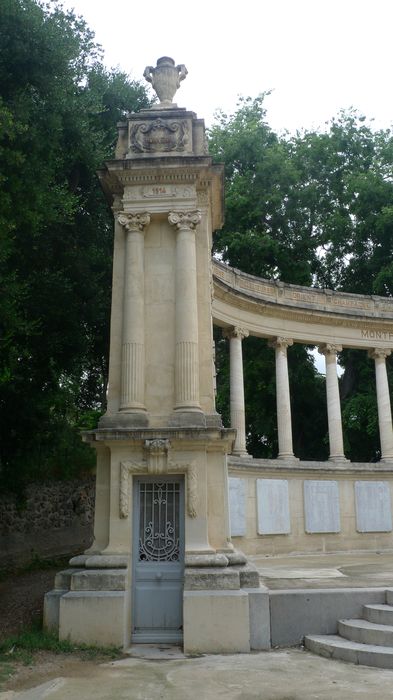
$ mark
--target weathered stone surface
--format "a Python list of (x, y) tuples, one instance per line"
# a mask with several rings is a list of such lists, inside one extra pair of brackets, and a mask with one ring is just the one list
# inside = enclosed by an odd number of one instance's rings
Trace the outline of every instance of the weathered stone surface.
[(89, 555), (87, 554), (83, 554), (72, 557), (69, 562), (70, 566), (79, 567), (85, 566), (86, 561), (89, 557)]
[(55, 579), (55, 589), (68, 590), (70, 589), (72, 575), (80, 570), (76, 568), (66, 569), (61, 571), (56, 574)]
[(245, 479), (234, 477), (229, 477), (228, 481), (229, 485), (229, 498), (230, 524), (231, 536), (244, 536), (246, 533), (246, 487), (247, 483)]
[(290, 522), (289, 505), (288, 484), (288, 480), (266, 479), (257, 479), (257, 486), (258, 527), (258, 534), (286, 534), (290, 532)]
[(123, 645), (124, 614), (124, 592), (116, 591), (70, 591), (60, 598), (60, 610), (59, 639), (78, 643), (90, 644), (98, 646), (112, 646), (119, 647)]
[(45, 631), (57, 635), (59, 630), (59, 610), (61, 597), (66, 594), (69, 590), (53, 590), (45, 594), (44, 600), (43, 619), (43, 627)]
[(120, 591), (125, 589), (125, 572), (117, 569), (115, 570), (106, 569), (102, 570), (94, 570), (93, 569), (80, 571), (74, 574), (71, 579), (71, 591)]
[(85, 562), (86, 568), (95, 569), (103, 569), (107, 568), (112, 569), (120, 569), (127, 568), (129, 561), (129, 557), (121, 555), (94, 555), (88, 557)]
[(229, 653), (233, 651), (246, 653), (250, 651), (250, 635), (249, 602), (247, 593), (240, 591), (216, 591), (212, 590), (202, 591), (193, 590), (184, 592), (184, 653)]
[(250, 649), (256, 651), (270, 649), (271, 645), (270, 620), (269, 591), (264, 587), (258, 588), (251, 588), (246, 591), (248, 595), (249, 605), (250, 629)]
[(187, 554), (185, 557), (185, 567), (224, 567), (228, 566), (229, 560), (226, 554)]
[(239, 572), (240, 584), (242, 588), (258, 588), (260, 585), (260, 576), (259, 572), (256, 567), (252, 564), (248, 562), (247, 565), (241, 567), (237, 567)]
[(391, 501), (389, 483), (382, 481), (356, 481), (355, 486), (356, 512), (357, 531), (362, 532), (388, 532), (392, 530)]
[(305, 480), (304, 485), (305, 526), (306, 533), (340, 532), (340, 516), (339, 497), (338, 482), (325, 480), (323, 481)]
[(236, 550), (232, 551), (234, 552), (226, 552), (225, 555), (227, 557), (229, 565), (231, 566), (236, 565), (244, 565), (247, 563), (247, 559), (243, 552)]
[(238, 590), (240, 587), (240, 579), (239, 572), (233, 567), (223, 569), (219, 568), (200, 569), (186, 568), (184, 575), (184, 590)]
[(385, 603), (385, 590), (381, 588), (358, 589), (352, 588), (341, 589), (317, 590), (313, 589), (290, 591), (270, 591), (271, 633), (272, 646), (293, 646), (301, 643), (306, 634), (336, 634), (338, 619), (348, 617), (361, 617), (364, 603)]

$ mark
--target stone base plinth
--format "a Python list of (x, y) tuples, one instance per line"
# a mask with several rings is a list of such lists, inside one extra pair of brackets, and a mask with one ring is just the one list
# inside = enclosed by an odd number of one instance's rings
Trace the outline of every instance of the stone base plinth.
[(183, 625), (184, 631), (184, 653), (225, 653), (250, 652), (250, 627), (248, 594), (242, 590), (194, 590), (184, 592), (184, 605), (183, 609), (184, 617)]
[(124, 596), (124, 591), (71, 591), (62, 596), (60, 600), (59, 631), (59, 639), (81, 644), (81, 643), (100, 646), (107, 646), (122, 647), (124, 643), (124, 617), (125, 613)]

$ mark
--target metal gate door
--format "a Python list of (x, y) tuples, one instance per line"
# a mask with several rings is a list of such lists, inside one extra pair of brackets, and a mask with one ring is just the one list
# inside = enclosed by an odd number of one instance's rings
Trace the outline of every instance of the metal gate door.
[(179, 642), (183, 639), (182, 626), (183, 582), (184, 560), (184, 495), (183, 480), (178, 477), (160, 479), (159, 477), (154, 480), (147, 478), (135, 478), (134, 485), (133, 596), (132, 641), (141, 643), (158, 642)]

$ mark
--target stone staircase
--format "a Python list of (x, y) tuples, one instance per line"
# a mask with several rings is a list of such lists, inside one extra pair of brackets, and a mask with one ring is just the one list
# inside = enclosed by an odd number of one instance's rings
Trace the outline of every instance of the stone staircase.
[(353, 663), (383, 668), (393, 669), (393, 589), (386, 590), (386, 604), (369, 604), (363, 606), (363, 618), (342, 620), (338, 621), (338, 635), (306, 635), (305, 640), (305, 648), (324, 657), (348, 661)]

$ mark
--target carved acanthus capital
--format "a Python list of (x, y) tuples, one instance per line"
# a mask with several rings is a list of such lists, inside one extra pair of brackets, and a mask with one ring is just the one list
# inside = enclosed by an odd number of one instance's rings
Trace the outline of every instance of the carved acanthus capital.
[(195, 211), (174, 212), (170, 212), (168, 216), (168, 220), (171, 225), (175, 226), (178, 231), (185, 230), (195, 230), (195, 227), (200, 223), (201, 219), (201, 210), (193, 210)]
[(342, 346), (337, 344), (332, 344), (328, 343), (318, 347), (318, 352), (326, 357), (329, 356), (336, 356), (338, 352), (342, 352)]
[(146, 226), (150, 223), (150, 214), (147, 212), (142, 212), (132, 213), (120, 212), (117, 217), (120, 224), (122, 226), (129, 232), (142, 232)]
[(293, 339), (284, 337), (278, 337), (274, 339), (273, 339), (268, 342), (268, 346), (273, 348), (276, 349), (286, 352), (287, 348), (293, 345)]
[(391, 353), (391, 349), (378, 348), (368, 349), (368, 356), (374, 360), (381, 359), (385, 360)]
[(230, 339), (233, 338), (237, 338), (241, 340), (248, 337), (250, 332), (246, 329), (241, 327), (236, 326), (225, 329), (223, 332), (223, 336)]

